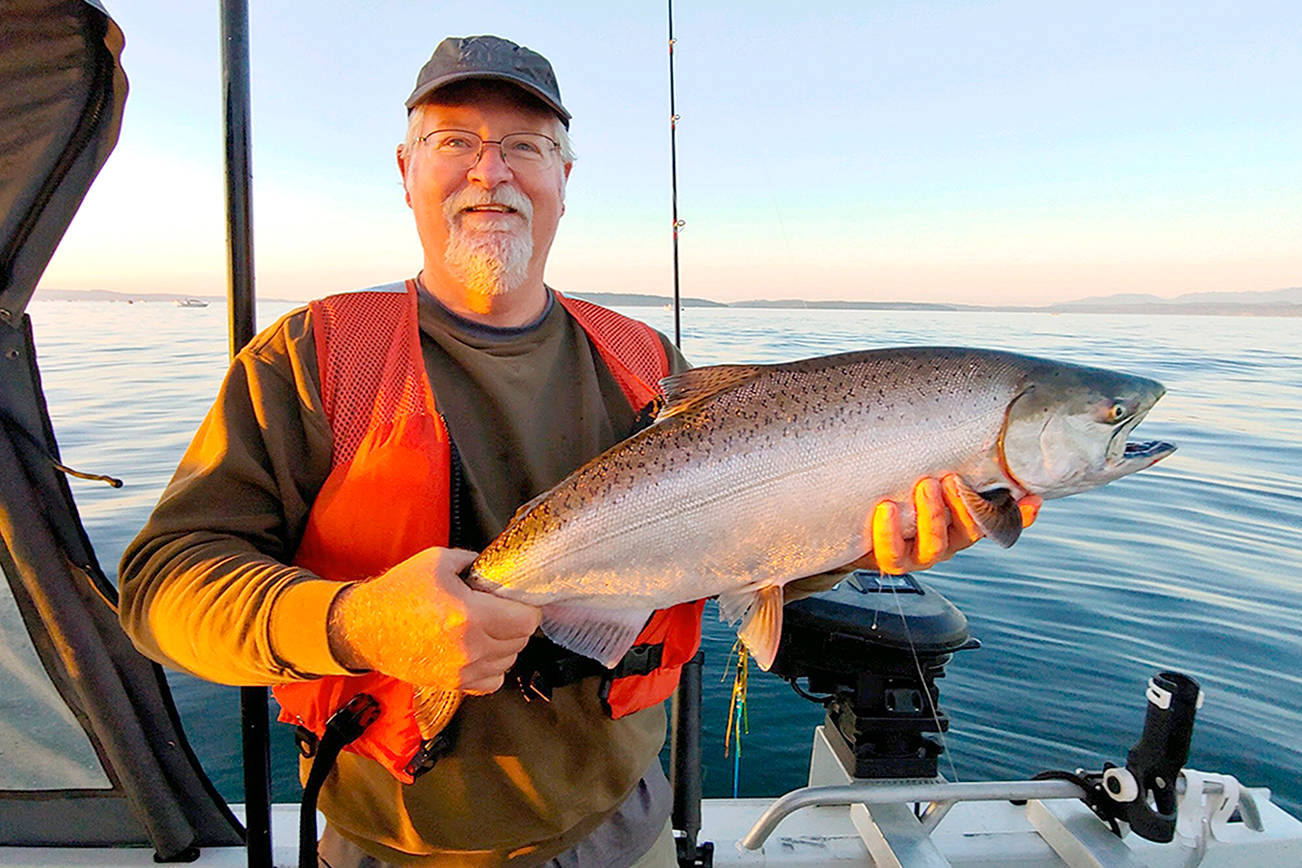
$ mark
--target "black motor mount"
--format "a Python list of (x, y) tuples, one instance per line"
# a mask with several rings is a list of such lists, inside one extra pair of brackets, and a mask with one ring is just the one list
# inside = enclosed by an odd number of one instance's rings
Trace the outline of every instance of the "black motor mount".
[[(939, 593), (910, 574), (892, 576), (862, 569), (847, 573), (833, 589), (789, 604), (784, 608), (782, 640), (771, 671), (788, 680), (802, 696), (822, 703), (826, 709), (826, 733), (853, 776), (867, 778), (934, 778), (937, 774), (937, 760), (943, 748), (930, 734), (948, 730), (948, 720), (937, 704), (938, 694), (935, 682), (955, 651), (980, 647), (980, 642), (970, 637), (965, 616)], [(807, 680), (807, 691), (796, 682), (802, 678)]]

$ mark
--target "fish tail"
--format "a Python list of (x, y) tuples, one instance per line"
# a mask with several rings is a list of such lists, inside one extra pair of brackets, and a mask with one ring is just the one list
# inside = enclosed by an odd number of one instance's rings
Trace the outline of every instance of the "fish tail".
[(462, 694), (457, 691), (445, 691), (427, 687), (415, 686), (413, 690), (413, 716), (423, 741), (432, 739), (442, 731), (456, 714), (462, 699)]

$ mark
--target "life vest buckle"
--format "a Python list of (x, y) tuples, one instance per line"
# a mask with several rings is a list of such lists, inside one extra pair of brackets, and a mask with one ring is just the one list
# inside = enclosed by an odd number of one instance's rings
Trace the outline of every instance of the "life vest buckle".
[(299, 724), (294, 727), (295, 739), (300, 755), (305, 758), (309, 758), (315, 757), (319, 743), (319, 739), (315, 733), (303, 725)]
[[(378, 702), (368, 694), (359, 693), (332, 714), (325, 726), (327, 733), (331, 733), (335, 739), (346, 745), (357, 739), (366, 728), (370, 726), (379, 715), (380, 709)], [(300, 755), (305, 758), (313, 758), (317, 754), (322, 738), (302, 723), (295, 726), (295, 739)]]
[(451, 752), (455, 744), (458, 720), (454, 718), (446, 727), (433, 737), (422, 741), (419, 748), (408, 762), (404, 771), (414, 779), (433, 768), (439, 759)]
[(663, 657), (664, 643), (633, 645), (612, 671), (611, 678), (618, 678), (648, 675), (661, 667)]

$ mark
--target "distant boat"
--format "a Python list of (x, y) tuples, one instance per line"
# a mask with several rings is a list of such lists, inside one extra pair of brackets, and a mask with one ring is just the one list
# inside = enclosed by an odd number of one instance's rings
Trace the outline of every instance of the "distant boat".
[(191, 307), (198, 308), (207, 307), (209, 302), (200, 298), (189, 297), (185, 298), (178, 298), (174, 301), (178, 307)]

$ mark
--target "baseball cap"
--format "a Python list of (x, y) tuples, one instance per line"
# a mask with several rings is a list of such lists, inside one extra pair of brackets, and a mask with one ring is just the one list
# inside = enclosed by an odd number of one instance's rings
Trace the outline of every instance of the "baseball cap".
[(557, 114), (568, 129), (571, 115), (563, 106), (555, 76), (550, 63), (541, 54), (492, 34), (465, 37), (449, 37), (441, 41), (418, 74), (415, 87), (405, 104), (409, 110), (424, 100), (436, 90), (454, 82), (471, 79), (492, 79), (514, 84), (542, 101)]

